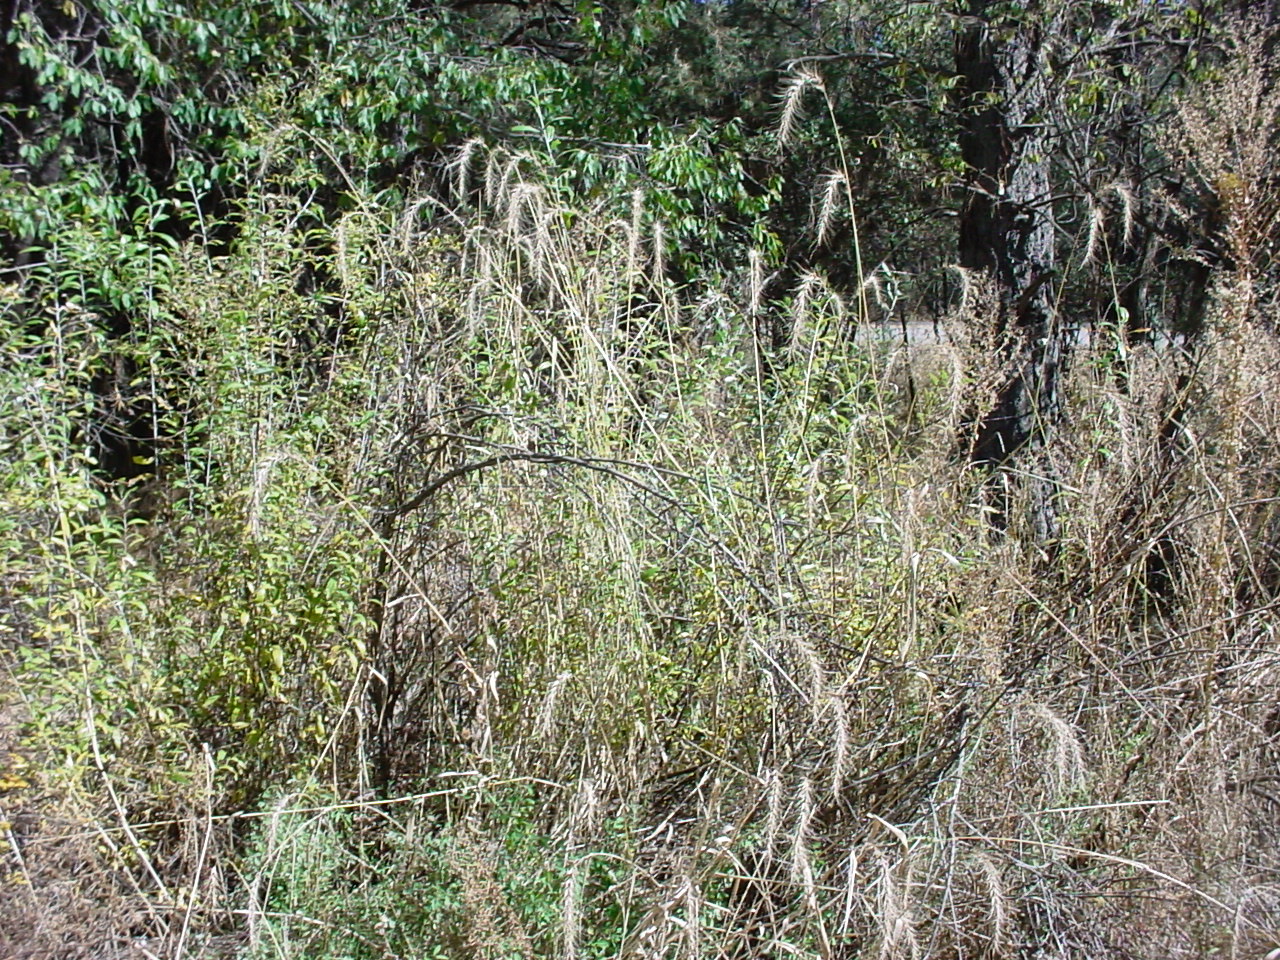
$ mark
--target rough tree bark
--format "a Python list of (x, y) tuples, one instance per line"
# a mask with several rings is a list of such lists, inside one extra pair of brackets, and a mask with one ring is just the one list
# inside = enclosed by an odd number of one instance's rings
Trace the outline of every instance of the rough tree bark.
[(1054, 483), (1044, 455), (1045, 431), (1057, 414), (1059, 372), (1067, 344), (1053, 307), (1054, 235), (1050, 177), (1049, 78), (1046, 68), (1045, 40), (1051, 29), (1038, 3), (1027, 4), (1010, 16), (1010, 4), (971, 0), (962, 6), (955, 53), (961, 122), (960, 143), (968, 174), (959, 230), (959, 264), (994, 283), (999, 295), (1001, 328), (1010, 343), (1005, 361), (1010, 372), (990, 408), (978, 422), (969, 452), (972, 462), (991, 473), (993, 521), (1001, 530), (1010, 524), (1010, 488), (1024, 483), (1032, 504), (1029, 522), (1037, 539), (1047, 541), (1055, 537)]

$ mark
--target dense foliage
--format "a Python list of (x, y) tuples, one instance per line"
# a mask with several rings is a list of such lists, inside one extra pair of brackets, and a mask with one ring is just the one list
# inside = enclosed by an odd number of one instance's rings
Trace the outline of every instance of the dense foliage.
[(1262, 956), (1280, 937), (1275, 799), (1280, 359), (1274, 289), (1280, 99), (1268, 13), (1212, 3), (468, 2), (2, 0), (0, 31), (0, 953), (17, 957), (1151, 957)]

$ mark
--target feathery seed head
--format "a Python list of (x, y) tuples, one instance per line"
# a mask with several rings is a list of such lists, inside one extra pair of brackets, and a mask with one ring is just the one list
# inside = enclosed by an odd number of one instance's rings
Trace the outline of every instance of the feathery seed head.
[(653, 256), (652, 281), (655, 287), (661, 289), (665, 281), (666, 273), (666, 248), (665, 227), (662, 221), (655, 219), (653, 226), (652, 248)]
[(821, 278), (810, 271), (802, 276), (794, 298), (792, 310), (791, 336), (788, 350), (794, 359), (805, 349), (810, 329), (811, 311), (815, 293), (822, 284)]
[(832, 697), (834, 753), (832, 764), (831, 789), (833, 800), (838, 801), (841, 793), (845, 768), (847, 764), (850, 739), (847, 711), (842, 695), (838, 692)]
[(1090, 200), (1088, 204), (1088, 224), (1086, 245), (1082, 259), (1082, 264), (1087, 265), (1094, 262), (1099, 248), (1102, 244), (1104, 237), (1104, 212), (1102, 206)]
[(788, 144), (794, 136), (797, 124), (802, 112), (804, 94), (809, 88), (824, 89), (822, 78), (819, 74), (807, 65), (801, 65), (794, 70), (792, 74), (783, 81), (782, 90), (780, 94), (781, 109), (777, 133), (779, 143), (784, 146)]
[(765, 776), (766, 802), (766, 817), (764, 842), (765, 856), (770, 857), (777, 840), (782, 818), (783, 792), (782, 778), (776, 769), (769, 769)]
[(1110, 190), (1116, 193), (1122, 202), (1123, 224), (1123, 242), (1127, 245), (1132, 244), (1134, 238), (1135, 220), (1135, 199), (1132, 190), (1126, 185), (1117, 181), (1111, 185)]
[(1052, 761), (1051, 769), (1054, 792), (1060, 796), (1082, 785), (1086, 778), (1086, 769), (1084, 748), (1074, 727), (1045, 704), (1037, 703), (1030, 706), (1031, 715), (1043, 726), (1050, 744)]
[(792, 878), (794, 882), (803, 883), (807, 872), (811, 875), (808, 845), (809, 836), (814, 809), (812, 783), (806, 776), (801, 782), (799, 790), (797, 818), (793, 835), (791, 856)]
[(469, 177), (473, 159), (475, 153), (482, 143), (481, 139), (473, 137), (465, 141), (453, 159), (449, 162), (449, 167), (453, 175), (455, 192), (459, 204), (465, 203), (469, 190)]
[(562, 955), (565, 960), (576, 960), (581, 932), (581, 899), (582, 885), (579, 878), (579, 863), (573, 862), (566, 872), (561, 893)]
[(841, 191), (847, 185), (847, 177), (843, 171), (830, 171), (822, 178), (821, 196), (816, 219), (816, 246), (824, 245), (830, 234), (830, 229), (833, 224)]
[(496, 205), (509, 169), (510, 159), (508, 154), (500, 149), (490, 150), (487, 156), (484, 171), (484, 201), (491, 207)]

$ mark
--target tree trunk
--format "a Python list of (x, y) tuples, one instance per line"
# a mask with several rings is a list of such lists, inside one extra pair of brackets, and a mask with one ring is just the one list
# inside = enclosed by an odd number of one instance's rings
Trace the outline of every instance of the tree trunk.
[(1049, 159), (1049, 83), (1044, 46), (1048, 25), (1039, 18), (1038, 4), (1029, 4), (1014, 18), (996, 12), (1009, 6), (984, 0), (971, 0), (965, 5), (955, 51), (961, 111), (960, 146), (968, 169), (967, 194), (959, 221), (959, 264), (993, 281), (999, 294), (1001, 328), (1011, 342), (1004, 360), (1011, 372), (977, 425), (970, 452), (972, 462), (990, 471), (995, 498), (993, 520), (1002, 529), (1009, 525), (1009, 491), (1015, 480), (1009, 469), (1016, 458), (1023, 476), (1030, 475), (1031, 526), (1038, 540), (1055, 536), (1054, 485), (1044, 454), (1045, 429), (1056, 417), (1058, 376), (1066, 344), (1055, 315), (1053, 290), (1054, 240)]

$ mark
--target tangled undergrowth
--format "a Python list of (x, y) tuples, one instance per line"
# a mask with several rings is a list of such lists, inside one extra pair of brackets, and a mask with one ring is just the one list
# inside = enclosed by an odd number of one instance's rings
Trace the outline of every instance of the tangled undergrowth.
[[(855, 335), (879, 307), (807, 275), (793, 291), (761, 290), (755, 267), (690, 288), (672, 286), (651, 223), (559, 204), (521, 157), (471, 151), (479, 205), (360, 198), (333, 224), (266, 177), (243, 203), (229, 249), (191, 239), (144, 265), (151, 299), (116, 340), (90, 314), (91, 293), (53, 279), (34, 305), (12, 286), (3, 307), (0, 615), (7, 687), (0, 722), (0, 954), (17, 957), (928, 957), (1242, 957), (1262, 954), (1280, 934), (1276, 600), (1280, 580), (1275, 491), (1280, 402), (1274, 318), (1238, 307), (1244, 276), (1220, 284), (1213, 334), (1188, 343), (1131, 343), (1100, 327), (1076, 347), (1044, 465), (1057, 479), (1055, 543), (989, 524), (993, 483), (1019, 498), (1019, 475), (978, 473), (962, 453), (974, 414), (1006, 377), (988, 298), (976, 285), (945, 320), (943, 346), (882, 348)], [(103, 481), (100, 459), (143, 428), (159, 442), (128, 480)]]

